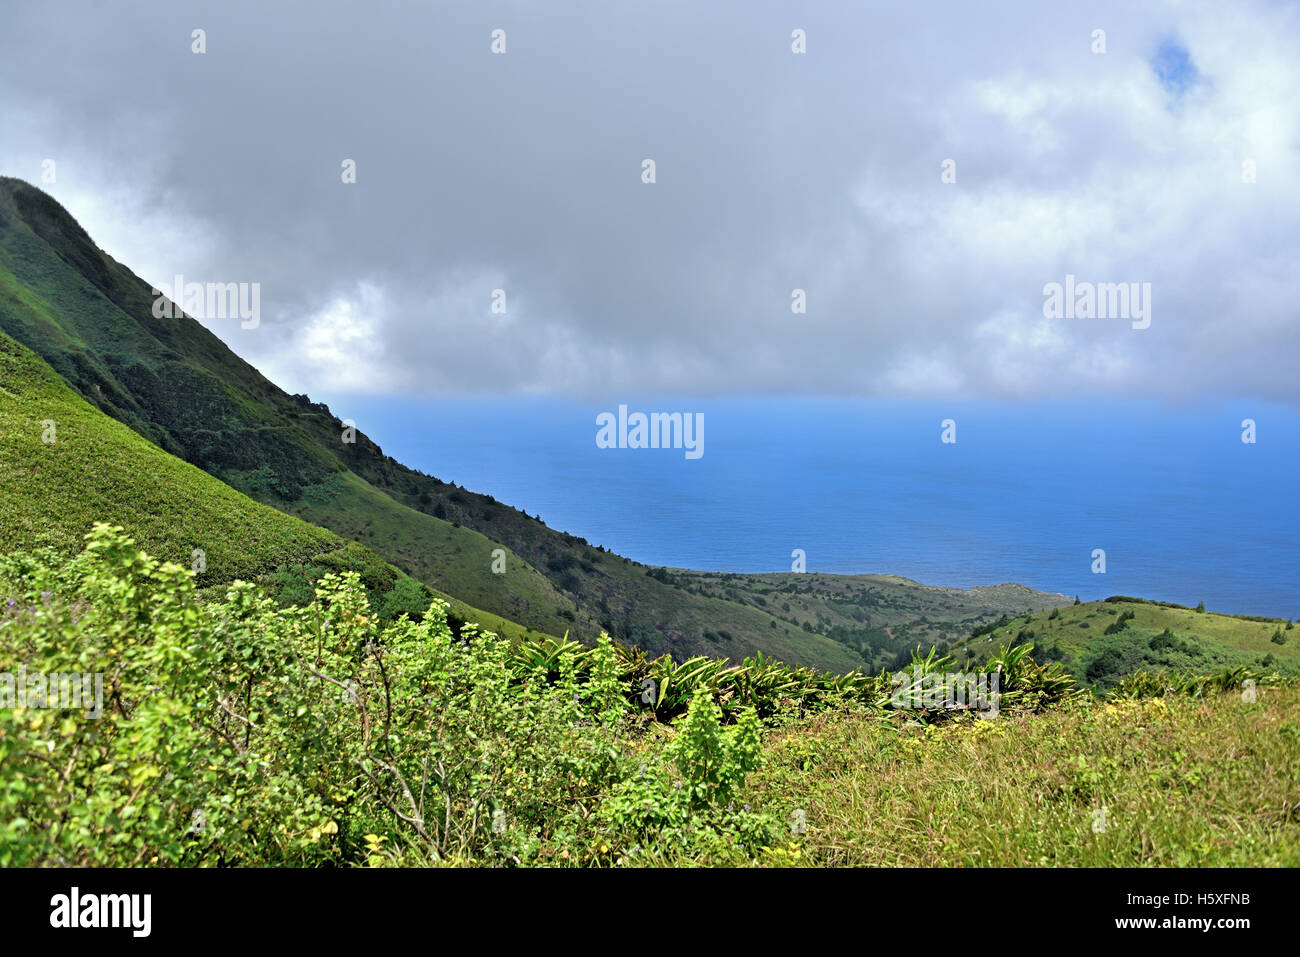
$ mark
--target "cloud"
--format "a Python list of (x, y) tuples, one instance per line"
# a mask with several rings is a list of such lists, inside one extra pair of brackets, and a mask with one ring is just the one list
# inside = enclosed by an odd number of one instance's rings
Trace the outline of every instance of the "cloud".
[[(36, 4), (9, 13), (0, 48), (0, 172), (39, 181), (42, 158), (59, 160), (53, 192), (109, 252), (152, 282), (171, 277), (261, 283), (264, 319), (257, 330), (212, 326), (235, 350), (295, 392), (556, 394), (606, 399), (639, 394), (852, 394), (1024, 398), (1088, 394), (1183, 397), (1210, 391), (1300, 400), (1293, 364), (1300, 342), (1292, 265), (1300, 258), (1300, 136), (1298, 132), (1300, 17), (1288, 3), (1100, 5), (1082, 15), (1025, 1), (994, 10), (959, 2), (926, 9), (763, 3), (568, 4), (562, 16), (526, 3), (313, 5), (310, 14), (239, 0), (218, 4), (83, 5), (75, 16)], [(1101, 320), (1044, 320), (1041, 289), (1069, 274), (1094, 282), (1152, 282), (1154, 313), (1149, 330)], [(490, 32), (506, 29), (507, 54), (490, 53)], [(206, 29), (207, 54), (190, 52), (193, 28)], [(807, 54), (790, 52), (795, 27), (807, 30)], [(657, 161), (657, 183), (641, 183), (642, 159)], [(790, 312), (793, 289), (806, 290), (808, 313)], [(1095, 28), (1106, 29), (1107, 53), (1090, 52)], [(343, 160), (356, 160), (357, 183), (341, 183)], [(956, 183), (941, 182), (943, 160), (955, 161)], [(506, 292), (506, 313), (491, 311), (495, 289)], [(1248, 160), (1258, 182), (1242, 182)]]
[(295, 341), (296, 348), (274, 355), (264, 373), (289, 391), (300, 391), (310, 386), (331, 392), (358, 393), (370, 392), (387, 381), (385, 365), (382, 360), (382, 328), (387, 316), (387, 305), (384, 291), (371, 283), (360, 282), (352, 296), (337, 296), (325, 304), (307, 319)]

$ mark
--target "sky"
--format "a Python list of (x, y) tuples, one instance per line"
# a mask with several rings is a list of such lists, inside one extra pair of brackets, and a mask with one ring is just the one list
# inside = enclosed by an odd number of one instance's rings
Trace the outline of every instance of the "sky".
[[(1296, 287), (1300, 242), (1300, 5), (1291, 2), (884, 4), (813, 2), (316, 3), (160, 2), (6, 4), (0, 36), (0, 172), (40, 185), (65, 205), (106, 251), (148, 281), (258, 282), (262, 314), (256, 329), (225, 318), (203, 320), (236, 351), (289, 392), (405, 397), (538, 395), (604, 401), (639, 395), (809, 395), (1018, 401), (1153, 398), (1177, 404), (1212, 395), (1300, 401)], [(1044, 287), (1070, 276), (1082, 283), (1136, 283), (1150, 290), (1148, 327), (1120, 318), (1046, 317)], [(493, 53), (493, 31), (504, 30), (505, 53)], [(356, 182), (343, 182), (344, 161), (355, 161)], [(643, 182), (644, 160), (654, 160), (655, 182)]]

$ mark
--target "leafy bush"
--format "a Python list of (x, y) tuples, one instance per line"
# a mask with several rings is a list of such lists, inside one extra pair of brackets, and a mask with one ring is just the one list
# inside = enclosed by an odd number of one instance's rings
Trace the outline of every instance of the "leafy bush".
[(315, 865), (373, 860), (413, 863), (529, 856), (541, 834), (576, 827), (581, 808), (623, 772), (621, 701), (613, 648), (607, 639), (591, 652), (594, 662), (588, 681), (580, 682), (570, 661), (554, 685), (534, 674), (516, 682), (508, 643), (468, 627), (454, 640), (440, 601), (417, 623), (404, 616), (383, 628), (355, 571), (322, 578), (311, 607), (281, 609), (249, 583), (235, 583), (222, 601), (197, 602), (190, 570), (146, 557), (119, 530), (100, 525), (82, 556), (66, 566), (36, 557), (3, 559), (0, 575), (15, 596), (0, 625), (3, 658), (35, 672), (102, 673), (105, 698), (102, 718), (38, 708), (16, 708), (11, 732), (0, 738), (0, 805), (7, 823), (0, 861), (9, 865), (252, 864)]
[(1186, 652), (1190, 646), (1185, 642), (1177, 638), (1167, 627), (1162, 633), (1152, 638), (1148, 643), (1151, 650), (1159, 652), (1163, 651)]
[(1110, 635), (1117, 634), (1125, 629), (1128, 622), (1135, 618), (1135, 613), (1131, 611), (1127, 611), (1120, 614), (1116, 621), (1104, 629), (1104, 635)]
[(670, 782), (662, 767), (651, 772), (643, 765), (635, 776), (619, 784), (601, 812), (615, 834), (625, 834), (639, 844), (667, 840), (691, 847), (728, 835), (740, 845), (754, 849), (771, 844), (775, 831), (775, 820), (746, 806), (737, 809), (734, 803), (748, 775), (762, 765), (760, 721), (752, 709), (746, 710), (730, 728), (722, 725), (722, 711), (707, 693), (695, 695), (679, 730), (664, 753), (680, 775), (680, 780)]
[(1100, 682), (1119, 674), (1125, 661), (1119, 650), (1113, 647), (1107, 647), (1089, 663), (1086, 673), (1087, 679), (1092, 682)]
[(699, 694), (693, 699), (680, 732), (667, 751), (684, 778), (684, 798), (694, 810), (729, 803), (749, 772), (757, 768), (761, 762), (759, 720), (752, 708), (744, 711), (735, 725), (727, 730), (722, 727), (722, 711), (708, 694)]

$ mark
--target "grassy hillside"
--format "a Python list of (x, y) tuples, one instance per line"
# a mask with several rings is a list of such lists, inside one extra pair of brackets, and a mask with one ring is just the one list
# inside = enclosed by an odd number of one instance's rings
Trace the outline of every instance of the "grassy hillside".
[[(277, 388), (200, 324), (187, 317), (155, 318), (149, 286), (97, 248), (81, 227), (50, 196), (18, 180), (0, 177), (0, 329), (36, 352), (85, 399), (158, 445), (258, 500), (358, 541), (418, 580), (494, 614), (550, 634), (567, 630), (589, 642), (604, 628), (624, 642), (683, 658), (700, 653), (739, 658), (761, 650), (797, 663), (844, 671), (874, 661), (870, 641), (846, 632), (833, 641), (822, 629), (853, 629), (854, 613), (840, 614), (842, 586), (825, 576), (803, 579), (800, 588), (827, 586), (825, 600), (808, 598), (800, 614), (775, 613), (756, 597), (678, 583), (665, 573), (591, 547), (487, 496), (472, 493), (396, 463), (362, 433), (343, 443), (343, 423), (325, 406)], [(956, 635), (973, 615), (981, 620), (1056, 600), (1030, 593), (946, 608), (928, 596), (908, 597), (913, 585), (902, 583), (874, 597), (900, 602), (899, 615), (872, 616), (871, 628), (878, 624), (919, 634)], [(506, 574), (492, 573), (492, 549), (507, 550)]]
[(198, 577), (201, 585), (266, 575), (282, 564), (307, 560), (342, 548), (347, 543), (338, 536), (250, 500), (200, 470), (164, 452), (85, 402), (30, 351), (0, 332), (0, 492), (5, 520), (0, 527), (0, 553), (47, 544), (66, 554), (81, 551), (83, 536), (97, 520), (130, 527), (144, 547), (160, 557), (190, 567), (195, 548), (206, 553), (206, 570)]
[(1211, 671), (1242, 665), (1275, 669), (1286, 674), (1300, 673), (1300, 631), (1287, 620), (1226, 615), (1165, 603), (1115, 596), (1102, 602), (1089, 602), (1011, 618), (986, 632), (952, 644), (949, 652), (959, 665), (987, 657), (990, 649), (1006, 643), (1033, 643), (1037, 660), (1058, 661), (1083, 682), (1103, 689), (1113, 687), (1123, 675), (1138, 671), (1179, 670)]
[[(197, 571), (196, 581), (202, 588), (223, 585), (237, 579), (262, 581), (287, 600), (311, 601), (310, 581), (329, 571), (357, 571), (379, 606), (391, 598), (393, 611), (423, 611), (432, 596), (447, 599), (457, 620), (474, 622), (509, 637), (540, 634), (416, 583), (369, 550), (340, 536), (252, 500), (199, 469), (167, 453), (87, 403), (31, 351), (0, 332), (0, 513), (0, 554), (45, 546), (65, 555), (80, 552), (85, 535), (97, 520), (124, 527), (149, 553)], [(195, 567), (196, 550), (202, 551), (202, 566)]]

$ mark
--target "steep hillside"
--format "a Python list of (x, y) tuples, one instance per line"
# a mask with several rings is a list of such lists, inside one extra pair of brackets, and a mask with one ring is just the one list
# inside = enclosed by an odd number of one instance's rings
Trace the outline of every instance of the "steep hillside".
[(0, 554), (45, 546), (67, 556), (81, 551), (84, 536), (98, 520), (122, 526), (152, 555), (194, 569), (200, 587), (223, 585), (237, 579), (261, 581), (286, 600), (311, 601), (307, 581), (327, 571), (358, 571), (378, 608), (393, 614), (423, 611), (434, 594), (449, 602), (455, 621), (471, 621), (510, 637), (523, 637), (529, 630), (417, 583), (365, 547), (252, 500), (199, 469), (163, 451), (84, 401), (35, 354), (0, 332), (0, 515)]
[[(608, 553), (494, 500), (402, 466), (359, 431), (354, 442), (343, 442), (344, 424), (324, 405), (281, 391), (191, 317), (156, 318), (150, 286), (101, 251), (58, 202), (20, 180), (0, 177), (0, 328), (37, 353), (88, 401), (157, 444), (257, 500), (359, 541), (417, 580), (530, 628), (592, 641), (603, 627), (623, 642), (680, 658), (699, 653), (738, 659), (759, 650), (795, 663), (837, 670), (856, 668), (877, 658), (870, 643), (852, 638), (835, 642), (821, 632), (842, 618), (828, 611), (843, 600), (839, 583), (829, 584), (825, 599), (806, 603), (813, 624), (755, 600), (678, 582), (672, 575)], [(966, 631), (972, 615), (981, 620), (1059, 602), (1059, 597), (1028, 593), (947, 608), (925, 597), (910, 598), (908, 583), (883, 596), (903, 603), (898, 616), (878, 618), (888, 626), (914, 624), (926, 632), (953, 638)], [(495, 548), (507, 550), (504, 575), (492, 572)], [(920, 608), (930, 621), (906, 617)]]
[(263, 576), (285, 563), (314, 559), (348, 545), (340, 537), (252, 501), (198, 469), (162, 451), (83, 401), (32, 352), (0, 333), (0, 496), (5, 520), (0, 526), (0, 553), (46, 544), (65, 554), (80, 551), (84, 534), (96, 520), (131, 527), (143, 546), (162, 559), (191, 567), (195, 548), (204, 551), (206, 568), (197, 578), (202, 585)]
[(1271, 669), (1287, 674), (1300, 674), (1300, 632), (1288, 620), (1225, 615), (1166, 603), (1114, 596), (1102, 602), (1091, 602), (1011, 618), (954, 644), (948, 650), (959, 664), (983, 661), (998, 645), (1032, 643), (1037, 660), (1059, 662), (1082, 682), (1102, 690), (1112, 688), (1123, 675), (1138, 671), (1210, 671), (1242, 666)]

